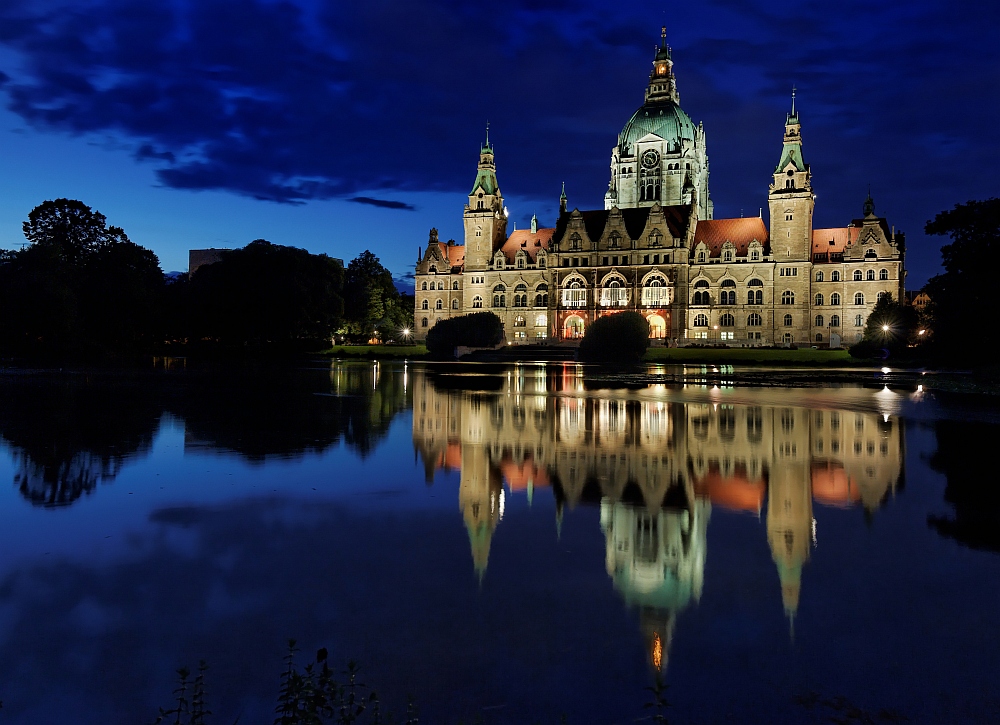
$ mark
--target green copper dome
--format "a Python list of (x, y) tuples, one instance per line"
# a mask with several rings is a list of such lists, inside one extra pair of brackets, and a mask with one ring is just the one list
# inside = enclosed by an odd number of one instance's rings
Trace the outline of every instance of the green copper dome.
[(639, 108), (625, 126), (619, 136), (619, 149), (624, 153), (634, 153), (634, 146), (638, 140), (651, 133), (663, 138), (668, 143), (668, 149), (672, 150), (679, 145), (682, 139), (693, 142), (695, 138), (695, 126), (689, 116), (674, 101), (648, 103)]

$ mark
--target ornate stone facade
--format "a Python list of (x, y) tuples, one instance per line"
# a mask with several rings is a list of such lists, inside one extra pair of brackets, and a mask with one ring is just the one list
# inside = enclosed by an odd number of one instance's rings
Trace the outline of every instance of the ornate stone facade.
[(836, 347), (859, 340), (869, 313), (882, 293), (904, 298), (904, 238), (878, 216), (869, 193), (861, 216), (842, 228), (815, 229), (812, 221), (815, 203), (810, 166), (803, 161), (801, 123), (794, 96), (786, 118), (782, 149), (768, 193), (770, 230), (762, 218), (714, 219), (709, 190), (705, 132), (680, 107), (670, 48), (663, 42), (656, 53), (644, 103), (624, 127), (612, 152), (610, 182), (603, 210), (569, 210), (564, 187), (560, 200), (560, 215), (554, 228), (540, 228), (533, 217), (530, 230), (506, 231), (508, 215), (497, 181), (494, 152), (488, 141), (481, 150), (477, 175), (464, 212), (465, 244), (441, 243), (433, 229), (426, 250), (417, 255), (415, 337), (420, 340), (440, 319), (490, 309), (503, 319), (509, 344), (577, 340), (597, 317), (628, 309), (640, 311), (650, 322), (652, 338), (683, 344), (723, 344), (745, 346), (788, 344)]

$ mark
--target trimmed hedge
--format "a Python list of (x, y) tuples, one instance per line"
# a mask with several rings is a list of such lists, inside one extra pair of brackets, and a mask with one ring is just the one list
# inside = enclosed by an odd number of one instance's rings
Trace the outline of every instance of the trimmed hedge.
[(442, 320), (433, 326), (428, 333), (426, 343), (429, 354), (433, 357), (441, 359), (453, 358), (457, 346), (478, 347), (494, 347), (504, 340), (503, 324), (500, 318), (492, 312), (482, 312)]
[(588, 327), (580, 346), (578, 356), (580, 361), (589, 362), (632, 364), (641, 362), (649, 344), (650, 327), (646, 319), (639, 313), (629, 311), (602, 316)]

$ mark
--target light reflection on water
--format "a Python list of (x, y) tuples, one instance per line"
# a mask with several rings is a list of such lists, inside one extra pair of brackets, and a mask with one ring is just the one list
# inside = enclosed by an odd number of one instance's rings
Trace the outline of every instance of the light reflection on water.
[[(998, 548), (997, 497), (969, 484), (996, 426), (941, 421), (934, 397), (910, 387), (742, 388), (736, 370), (691, 368), (686, 382), (608, 387), (579, 365), (442, 366), (384, 363), (335, 364), (325, 367), (114, 379), (44, 376), (2, 382), (0, 479), (12, 482), (0, 504), (0, 694), (8, 722), (146, 722), (167, 699), (172, 669), (205, 656), (217, 675), (213, 708), (222, 721), (269, 722), (283, 640), (290, 636), (361, 660), (391, 702), (414, 692), (430, 721), (528, 721), (619, 722), (641, 717), (654, 671), (665, 676), (678, 721), (823, 721), (821, 706), (800, 704), (810, 691), (904, 714), (913, 721), (938, 722), (963, 697), (963, 720), (989, 719), (997, 703), (982, 696), (998, 669), (995, 603)], [(652, 376), (677, 372), (651, 365)]]

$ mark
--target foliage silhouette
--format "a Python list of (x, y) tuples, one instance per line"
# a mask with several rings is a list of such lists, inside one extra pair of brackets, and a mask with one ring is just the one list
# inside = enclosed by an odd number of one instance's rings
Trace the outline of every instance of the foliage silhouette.
[(603, 316), (594, 321), (587, 329), (580, 345), (578, 357), (581, 361), (590, 362), (633, 364), (640, 362), (649, 345), (649, 325), (645, 318), (637, 312), (628, 311)]
[(906, 353), (909, 344), (914, 337), (918, 321), (917, 311), (910, 305), (894, 300), (891, 294), (886, 293), (879, 298), (868, 318), (861, 341), (850, 348), (851, 357), (862, 358), (880, 357), (886, 354), (896, 357)]
[(107, 226), (105, 216), (76, 200), (58, 199), (44, 202), (30, 212), (22, 227), (30, 245), (24, 249), (0, 254), (0, 304), (5, 313), (0, 319), (0, 351), (15, 355), (88, 354), (141, 349), (160, 339), (160, 308), (164, 282), (156, 254), (131, 242), (121, 228)]
[(402, 294), (396, 289), (391, 272), (381, 264), (379, 258), (367, 249), (349, 263), (346, 273), (345, 286), (345, 313), (341, 332), (354, 342), (365, 343), (377, 334), (384, 341), (397, 339), (402, 329), (411, 327), (413, 319), (413, 297)]
[(970, 201), (940, 213), (924, 227), (928, 235), (950, 236), (952, 242), (941, 248), (942, 262), (945, 271), (931, 279), (926, 287), (931, 299), (930, 308), (934, 328), (933, 344), (942, 356), (964, 347), (982, 337), (982, 323), (980, 317), (971, 311), (988, 308), (993, 299), (994, 274), (990, 262), (1000, 254), (1000, 198), (992, 198), (982, 201)]
[(491, 312), (480, 312), (441, 320), (429, 330), (426, 340), (426, 344), (429, 354), (433, 357), (440, 359), (453, 358), (456, 346), (476, 347), (494, 347), (503, 341), (503, 324), (499, 317)]
[(180, 296), (187, 287), (190, 297), (186, 309), (190, 337), (211, 339), (228, 346), (241, 348), (288, 347), (304, 344), (318, 348), (326, 346), (341, 322), (343, 311), (343, 269), (339, 262), (325, 255), (315, 255), (301, 249), (278, 245), (259, 239), (242, 248), (224, 252), (220, 261), (200, 267), (192, 277), (190, 285), (180, 285), (172, 297)]

